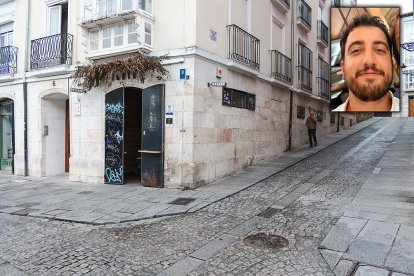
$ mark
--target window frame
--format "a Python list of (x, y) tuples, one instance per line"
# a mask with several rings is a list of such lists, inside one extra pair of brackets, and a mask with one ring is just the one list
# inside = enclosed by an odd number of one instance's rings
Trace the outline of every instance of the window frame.
[[(103, 28), (99, 29), (98, 28), (90, 29), (88, 35), (88, 50), (90, 53), (94, 53), (102, 51), (107, 51), (111, 49), (122, 49), (123, 47), (127, 47), (132, 45), (136, 45), (139, 43), (138, 38), (138, 25), (135, 20), (131, 20), (124, 23), (117, 23), (109, 25), (105, 25)], [(92, 34), (97, 32), (97, 42), (98, 48), (94, 49), (92, 47), (94, 40)], [(115, 28), (120, 26), (122, 26), (122, 35), (116, 35)], [(118, 45), (115, 45), (115, 41), (116, 37), (122, 37), (122, 44)], [(110, 40), (110, 45), (104, 48), (104, 39)], [(135, 30), (130, 33), (129, 26), (133, 24), (135, 25)], [(136, 40), (130, 42), (130, 35), (135, 34)], [(104, 32), (109, 29), (109, 36), (104, 36)], [(144, 44), (150, 46), (152, 45), (146, 44)]]

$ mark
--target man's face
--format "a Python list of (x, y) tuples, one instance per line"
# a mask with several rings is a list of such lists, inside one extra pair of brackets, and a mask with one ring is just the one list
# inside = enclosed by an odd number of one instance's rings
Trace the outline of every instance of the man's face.
[(362, 26), (355, 28), (349, 35), (345, 47), (345, 54), (341, 63), (341, 69), (348, 89), (358, 98), (363, 101), (374, 101), (379, 99), (388, 93), (388, 89), (392, 79), (392, 69), (391, 54), (385, 34), (379, 28), (370, 26)]

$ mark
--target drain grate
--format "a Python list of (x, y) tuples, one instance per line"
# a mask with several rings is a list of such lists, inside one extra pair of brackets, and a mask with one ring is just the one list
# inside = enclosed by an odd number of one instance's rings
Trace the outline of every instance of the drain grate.
[(81, 192), (76, 193), (80, 195), (85, 195), (93, 193), (93, 191), (83, 191)]
[(252, 247), (256, 249), (262, 249), (277, 250), (282, 248), (288, 246), (289, 242), (284, 238), (280, 236), (262, 233), (252, 235), (248, 236), (243, 240), (244, 244), (250, 247)]
[(279, 210), (280, 209), (273, 208), (269, 208), (264, 211), (258, 214), (257, 216), (267, 218), (269, 218), (276, 214)]
[(411, 197), (407, 198), (406, 202), (409, 203), (414, 203), (414, 197)]
[(193, 198), (178, 198), (174, 200), (169, 203), (169, 204), (178, 205), (186, 205), (190, 203), (196, 199)]

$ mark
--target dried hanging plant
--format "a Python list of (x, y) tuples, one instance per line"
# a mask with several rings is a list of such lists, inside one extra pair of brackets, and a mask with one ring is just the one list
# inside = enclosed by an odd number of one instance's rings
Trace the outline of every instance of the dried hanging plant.
[(100, 62), (96, 62), (86, 66), (78, 66), (75, 72), (72, 76), (74, 78), (74, 82), (82, 86), (84, 91), (88, 91), (95, 87), (101, 86), (108, 87), (112, 84), (113, 79), (123, 75), (131, 74), (137, 78), (143, 84), (148, 76), (164, 76), (169, 73), (161, 64), (162, 61), (168, 59), (167, 55), (158, 57), (154, 56), (149, 56), (141, 51), (138, 51), (129, 58), (110, 61)]

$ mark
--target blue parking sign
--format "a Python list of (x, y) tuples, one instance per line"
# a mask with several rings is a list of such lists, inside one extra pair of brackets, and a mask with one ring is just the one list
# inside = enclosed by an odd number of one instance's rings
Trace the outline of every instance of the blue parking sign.
[(186, 79), (186, 69), (180, 69), (180, 79), (182, 80)]

